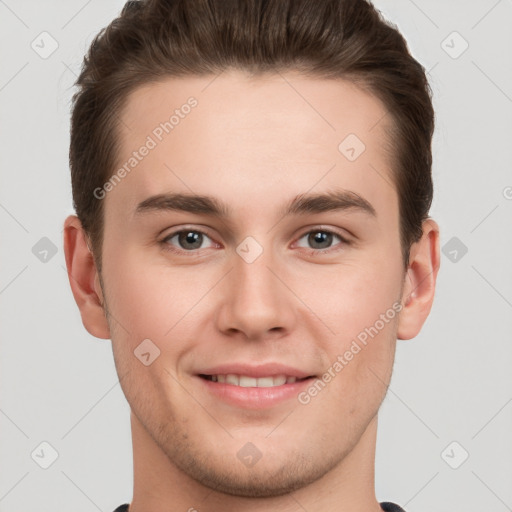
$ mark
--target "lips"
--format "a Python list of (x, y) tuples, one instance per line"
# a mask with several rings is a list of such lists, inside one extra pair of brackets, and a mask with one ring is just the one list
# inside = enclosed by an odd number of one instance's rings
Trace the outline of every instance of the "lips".
[(199, 389), (215, 400), (219, 400), (237, 409), (254, 410), (268, 409), (292, 400), (297, 400), (297, 396), (315, 379), (316, 375), (295, 367), (274, 363), (269, 363), (257, 365), (231, 363), (202, 368), (195, 373), (196, 381), (199, 385)]
[(212, 367), (201, 370), (197, 375), (204, 380), (221, 385), (235, 386), (241, 388), (271, 388), (280, 387), (297, 383), (315, 376), (304, 371), (291, 366), (284, 365), (277, 363), (267, 363), (258, 366), (243, 364), (225, 364)]

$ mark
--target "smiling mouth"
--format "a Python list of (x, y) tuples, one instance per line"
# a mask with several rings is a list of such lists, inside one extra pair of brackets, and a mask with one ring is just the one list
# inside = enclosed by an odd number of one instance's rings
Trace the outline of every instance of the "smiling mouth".
[(209, 381), (241, 387), (275, 387), (311, 379), (313, 378), (313, 376), (298, 378), (294, 376), (279, 375), (259, 377), (257, 378), (243, 375), (231, 374), (223, 374), (211, 375), (199, 374), (199, 377)]

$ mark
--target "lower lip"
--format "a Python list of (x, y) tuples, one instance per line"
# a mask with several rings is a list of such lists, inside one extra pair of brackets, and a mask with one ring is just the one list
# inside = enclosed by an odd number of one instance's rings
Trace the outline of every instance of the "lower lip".
[(272, 387), (244, 387), (211, 381), (198, 376), (195, 376), (209, 392), (229, 404), (237, 407), (251, 409), (259, 409), (268, 408), (294, 398), (298, 400), (297, 395), (313, 382), (316, 378), (312, 377), (303, 380)]

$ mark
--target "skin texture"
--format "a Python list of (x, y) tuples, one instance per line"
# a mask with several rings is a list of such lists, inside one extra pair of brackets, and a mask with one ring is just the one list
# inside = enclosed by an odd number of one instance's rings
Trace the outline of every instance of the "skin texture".
[[(102, 277), (98, 276), (78, 219), (72, 215), (65, 220), (64, 245), (71, 287), (86, 329), (94, 336), (112, 340), (116, 368), (130, 408), (134, 458), (134, 494), (130, 512), (182, 510), (219, 511), (380, 511), (374, 490), (374, 462), (378, 411), (391, 377), (396, 340), (416, 337), (431, 310), (439, 261), (439, 226), (431, 219), (425, 221), (423, 238), (412, 246), (409, 266), (406, 272), (401, 258), (397, 194), (392, 181), (386, 149), (386, 110), (380, 102), (348, 82), (309, 78), (290, 72), (254, 78), (236, 70), (213, 77), (170, 78), (141, 87), (131, 94), (122, 115), (119, 167), (173, 111), (193, 96), (199, 102), (125, 178), (106, 194)], [(276, 361), (321, 377), (364, 329), (373, 325), (394, 303), (404, 306), (307, 405), (295, 397), (263, 410), (230, 406), (207, 391), (197, 374), (201, 368), (231, 362), (256, 364)], [(135, 215), (136, 205), (150, 196), (173, 191), (215, 196), (231, 209), (227, 220), (196, 213), (161, 211)], [(343, 189), (354, 191), (374, 207), (376, 216), (354, 209), (282, 217), (281, 210), (297, 195)], [(349, 133), (356, 134), (367, 149), (354, 161), (349, 161), (337, 148)], [(160, 349), (160, 356), (146, 367), (133, 353), (143, 339), (150, 339)], [(248, 264), (235, 249), (248, 236), (254, 237), (263, 251), (256, 260)], [(169, 236), (181, 228), (206, 232), (197, 250)], [(244, 465), (236, 454), (250, 441), (263, 456), (252, 468)], [(330, 246), (317, 244), (307, 233), (334, 232)]]

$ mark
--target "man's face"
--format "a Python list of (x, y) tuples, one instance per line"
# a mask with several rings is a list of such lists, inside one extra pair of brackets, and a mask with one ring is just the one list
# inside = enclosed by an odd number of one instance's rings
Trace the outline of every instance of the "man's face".
[[(138, 151), (137, 164), (106, 195), (102, 280), (117, 371), (134, 416), (174, 465), (203, 484), (232, 494), (260, 496), (285, 493), (315, 480), (336, 466), (356, 445), (381, 405), (391, 373), (397, 332), (397, 308), (405, 279), (399, 237), (398, 199), (385, 150), (387, 117), (382, 103), (346, 82), (312, 79), (290, 74), (250, 79), (240, 73), (227, 72), (218, 77), (170, 79), (140, 88), (131, 95), (122, 116), (118, 169)], [(225, 206), (226, 215), (152, 207), (148, 198), (162, 194), (206, 195)], [(330, 210), (323, 201), (285, 214), (294, 198), (346, 192), (359, 203)], [(161, 127), (178, 108), (178, 120), (168, 134)], [(330, 381), (310, 391), (330, 368)], [(194, 107), (182, 108), (192, 96), (198, 101)], [(283, 385), (278, 376), (298, 378)], [(138, 148), (146, 144), (150, 148), (143, 158)], [(236, 387), (237, 378), (225, 374), (246, 375)], [(254, 387), (258, 376), (260, 384), (275, 387)], [(199, 375), (215, 375), (216, 382)]]

